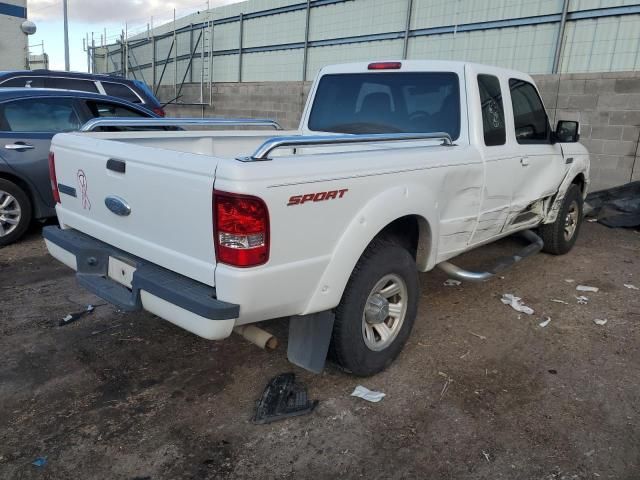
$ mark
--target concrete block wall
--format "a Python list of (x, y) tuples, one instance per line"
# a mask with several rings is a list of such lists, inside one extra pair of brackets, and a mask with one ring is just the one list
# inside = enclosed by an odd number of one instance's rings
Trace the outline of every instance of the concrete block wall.
[(580, 121), (581, 141), (591, 153), (592, 177), (591, 191), (595, 191), (623, 184), (633, 180), (640, 180), (640, 72), (617, 72), (611, 73), (572, 74), (562, 75), (539, 75), (535, 77), (553, 124), (560, 119)]
[[(581, 141), (590, 150), (592, 162), (592, 180), (591, 191), (601, 190), (640, 179), (640, 72), (619, 72), (613, 73), (568, 74), (558, 75), (534, 75), (553, 126), (559, 119), (580, 121), (581, 126)], [(169, 116), (192, 117), (240, 117), (276, 119), (285, 129), (297, 129), (311, 82), (247, 82), (243, 83), (220, 83), (213, 85), (212, 106), (169, 105), (166, 110)], [(200, 102), (200, 84), (188, 84), (183, 87), (181, 102)], [(161, 100), (174, 98), (174, 87), (161, 87), (159, 93)], [(204, 91), (204, 99), (208, 103), (208, 91)]]
[[(212, 94), (212, 106), (208, 106), (209, 94), (206, 85), (203, 96), (207, 105), (203, 106), (197, 105), (170, 105), (166, 106), (167, 116), (186, 117), (225, 117), (248, 118), (267, 118), (275, 120), (286, 129), (296, 129), (299, 123), (311, 82), (244, 82), (240, 83), (222, 83), (214, 84)], [(182, 96), (179, 101), (185, 103), (195, 103), (200, 102), (200, 84), (185, 84), (182, 91)], [(159, 88), (159, 99), (170, 99), (175, 96), (173, 86)]]

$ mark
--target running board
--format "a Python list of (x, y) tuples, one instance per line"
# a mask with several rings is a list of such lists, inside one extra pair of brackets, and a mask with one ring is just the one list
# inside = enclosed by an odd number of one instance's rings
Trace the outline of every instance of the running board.
[(523, 259), (537, 253), (542, 250), (544, 243), (542, 239), (531, 230), (524, 230), (519, 234), (531, 243), (512, 256), (500, 258), (497, 263), (491, 270), (482, 272), (474, 272), (463, 269), (447, 261), (438, 264), (438, 267), (455, 279), (472, 282), (482, 282), (487, 280), (494, 276), (498, 273), (512, 266)]

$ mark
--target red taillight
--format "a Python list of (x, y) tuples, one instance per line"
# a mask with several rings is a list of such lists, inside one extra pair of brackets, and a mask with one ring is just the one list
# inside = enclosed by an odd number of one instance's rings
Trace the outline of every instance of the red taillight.
[(163, 108), (159, 107), (152, 108), (153, 112), (162, 117), (166, 117), (166, 113)]
[(55, 165), (55, 160), (53, 152), (49, 152), (48, 159), (49, 170), (50, 180), (52, 191), (53, 196), (55, 203), (61, 203), (58, 187)]
[(250, 267), (267, 263), (269, 256), (269, 218), (267, 206), (260, 198), (250, 196), (217, 191), (214, 191), (213, 202), (213, 215), (216, 256), (219, 262), (238, 267)]
[(370, 63), (368, 66), (368, 70), (381, 70), (396, 69), (400, 69), (401, 67), (401, 62), (376, 62), (374, 63)]

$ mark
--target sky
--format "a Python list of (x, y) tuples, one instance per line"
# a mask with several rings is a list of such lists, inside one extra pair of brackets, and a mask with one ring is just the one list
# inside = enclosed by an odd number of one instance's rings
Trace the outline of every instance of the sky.
[[(206, 9), (207, 4), (205, 0), (68, 0), (70, 66), (73, 71), (87, 71), (87, 54), (83, 49), (83, 40), (88, 32), (90, 38), (93, 31), (96, 45), (99, 45), (106, 28), (107, 43), (114, 43), (127, 23), (130, 35), (145, 31), (153, 15), (153, 24), (157, 26), (168, 21), (172, 20), (174, 7), (178, 18), (197, 11)], [(49, 56), (50, 68), (56, 70), (64, 70), (64, 47), (63, 4), (62, 0), (27, 0), (28, 19), (36, 24), (37, 32), (28, 39), (32, 53), (41, 53), (43, 48), (37, 44), (44, 43), (44, 50)], [(211, 7), (219, 6), (238, 2), (243, 0), (210, 0)]]

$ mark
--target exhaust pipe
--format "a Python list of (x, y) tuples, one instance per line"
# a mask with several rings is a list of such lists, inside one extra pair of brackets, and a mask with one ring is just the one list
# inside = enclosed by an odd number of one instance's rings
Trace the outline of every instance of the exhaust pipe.
[(254, 325), (242, 325), (234, 327), (233, 331), (252, 343), (261, 348), (267, 350), (273, 350), (277, 348), (278, 344), (277, 338), (268, 332)]

